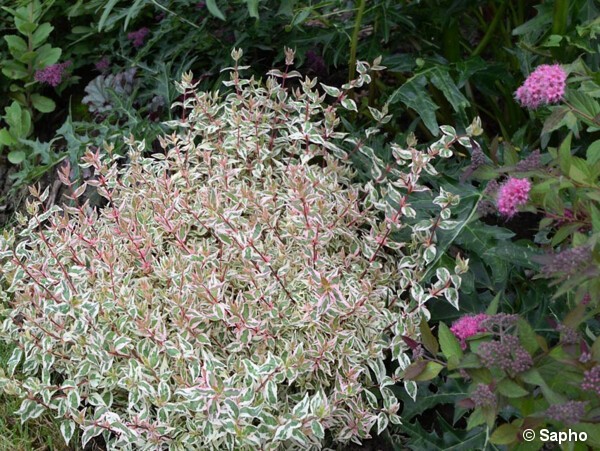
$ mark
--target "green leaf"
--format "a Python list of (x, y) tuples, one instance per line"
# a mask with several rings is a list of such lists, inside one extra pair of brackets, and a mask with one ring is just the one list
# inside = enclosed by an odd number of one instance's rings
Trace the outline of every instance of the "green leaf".
[(51, 99), (36, 93), (31, 95), (31, 99), (33, 107), (40, 112), (44, 113), (48, 113), (54, 111), (56, 107), (55, 102)]
[(496, 314), (498, 310), (501, 293), (500, 292), (496, 294), (496, 295), (491, 302), (487, 309), (485, 313), (489, 315), (494, 315)]
[(17, 165), (21, 163), (25, 160), (26, 156), (25, 152), (21, 150), (14, 150), (10, 152), (9, 153), (7, 157), (10, 163)]
[(482, 424), (486, 421), (485, 417), (481, 408), (476, 408), (471, 414), (468, 419), (467, 424), (467, 430), (470, 430), (477, 426), (481, 425)]
[(452, 358), (459, 360), (463, 355), (460, 343), (445, 323), (440, 322), (438, 328), (438, 337), (442, 352), (448, 361)]
[(525, 389), (516, 383), (509, 379), (503, 379), (498, 383), (496, 388), (499, 393), (509, 398), (517, 398), (525, 396), (529, 394), (529, 391)]
[(519, 428), (512, 424), (503, 424), (494, 431), (490, 437), (490, 443), (498, 445), (507, 445), (512, 443), (516, 441), (518, 437)]
[(422, 74), (417, 74), (411, 78), (393, 93), (387, 101), (391, 104), (400, 101), (410, 108), (417, 112), (430, 132), (436, 137), (439, 133), (439, 128), (435, 113), (438, 107), (429, 95), (426, 88), (427, 82), (426, 76)]
[(23, 79), (29, 76), (29, 73), (26, 67), (22, 64), (16, 61), (8, 61), (3, 64), (2, 72), (8, 79), (18, 80)]
[(17, 102), (13, 101), (10, 106), (5, 108), (5, 114), (4, 118), (7, 124), (9, 125), (11, 133), (14, 136), (19, 137), (23, 136), (22, 111), (21, 105)]
[(436, 377), (444, 367), (444, 366), (437, 362), (429, 361), (426, 365), (424, 370), (419, 374), (412, 379), (415, 381), (427, 381), (432, 379)]
[(3, 145), (8, 147), (16, 145), (18, 142), (10, 133), (6, 128), (2, 128), (1, 130), (0, 128), (0, 149)]
[(420, 325), (421, 340), (424, 347), (434, 356), (439, 352), (439, 345), (437, 341), (433, 335), (431, 330), (425, 318), (422, 318)]
[(563, 141), (560, 146), (558, 150), (559, 165), (563, 174), (569, 174), (569, 171), (571, 163), (571, 147), (572, 133), (570, 132)]
[(104, 7), (102, 14), (98, 22), (98, 32), (101, 32), (112, 10), (119, 0), (109, 0)]
[(17, 59), (20, 55), (20, 54), (24, 53), (29, 50), (26, 41), (22, 38), (18, 36), (14, 35), (8, 35), (3, 37), (7, 43), (10, 53)]
[(214, 16), (224, 21), (226, 20), (224, 15), (221, 11), (217, 5), (215, 0), (206, 0), (206, 5), (210, 13)]
[(592, 143), (589, 146), (587, 150), (586, 155), (587, 161), (589, 165), (593, 165), (600, 161), (600, 140), (597, 140)]
[(539, 347), (535, 332), (526, 320), (522, 318), (519, 318), (517, 324), (517, 331), (520, 342), (523, 347), (531, 354), (535, 353)]
[(429, 78), (432, 84), (443, 93), (446, 99), (447, 99), (456, 113), (462, 111), (469, 106), (469, 102), (465, 96), (460, 91), (446, 69), (439, 66), (432, 69), (429, 74)]
[(259, 19), (258, 6), (259, 0), (245, 0), (247, 5), (249, 15), (253, 18), (258, 19)]
[(57, 63), (63, 51), (59, 48), (54, 48), (49, 44), (43, 44), (37, 51), (38, 54), (35, 61), (34, 66), (37, 68), (42, 69), (53, 64)]
[(54, 27), (49, 23), (40, 24), (33, 34), (32, 38), (33, 46), (35, 49), (44, 42), (48, 38), (49, 34), (53, 31)]

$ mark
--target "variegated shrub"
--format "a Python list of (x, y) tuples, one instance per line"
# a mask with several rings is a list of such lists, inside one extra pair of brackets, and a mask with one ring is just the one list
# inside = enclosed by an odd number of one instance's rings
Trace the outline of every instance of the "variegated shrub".
[[(456, 305), (460, 277), (440, 268), (430, 284), (420, 283), (436, 260), (436, 229), (454, 227), (450, 210), (459, 200), (448, 191), (430, 195), (439, 208), (437, 216), (419, 219), (411, 205), (412, 193), (429, 191), (418, 182), (422, 170), (434, 175), (433, 159), (450, 156), (452, 143), (470, 144), (447, 127), (439, 141), (423, 151), (391, 145), (396, 164), (386, 167), (366, 144), (377, 128), (370, 128), (362, 138), (339, 132), (336, 108), (357, 109), (348, 92), (370, 81), (370, 71), (383, 69), (377, 64), (358, 63), (359, 78), (339, 89), (320, 85), (289, 70), (294, 52), (286, 51), (286, 72), (271, 71), (265, 83), (240, 77), (239, 52), (234, 51), (228, 94), (195, 92), (191, 74), (179, 85), (185, 101), (177, 105), (184, 119), (172, 123), (175, 131), (161, 140), (165, 153), (144, 157), (144, 144), (129, 138), (129, 161), (122, 166), (107, 144), (104, 154), (88, 151), (83, 166), (93, 169), (94, 176), (85, 183), (106, 199), (104, 208), (91, 208), (81, 197), (86, 187), (74, 188), (65, 168), (60, 179), (71, 187), (72, 204), (45, 209), (47, 194), (35, 190), (19, 234), (5, 233), (0, 242), (5, 307), (1, 338), (16, 346), (0, 384), (1, 389), (24, 399), (18, 413), (23, 421), (49, 410), (59, 419), (67, 443), (78, 428), (83, 442), (102, 434), (110, 449), (316, 449), (337, 442), (357, 441), (398, 421), (398, 403), (389, 387), (410, 362), (403, 336), (417, 338), (419, 321), (429, 315), (424, 303), (430, 298), (445, 297)], [(370, 157), (376, 181), (365, 186), (357, 185), (347, 160), (355, 151)], [(370, 110), (379, 125), (390, 120), (385, 111)], [(385, 362), (390, 356), (400, 365), (395, 374), (386, 370)], [(401, 230), (409, 231), (407, 243), (392, 239)], [(458, 259), (455, 273), (463, 272), (467, 263)], [(409, 381), (405, 388), (414, 396), (417, 386)]]

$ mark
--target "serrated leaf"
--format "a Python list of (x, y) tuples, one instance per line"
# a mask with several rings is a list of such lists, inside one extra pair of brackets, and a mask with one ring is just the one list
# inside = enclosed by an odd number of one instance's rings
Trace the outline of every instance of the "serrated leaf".
[(393, 93), (389, 98), (388, 103), (392, 104), (400, 101), (410, 108), (416, 111), (419, 115), (430, 132), (436, 137), (439, 133), (439, 129), (437, 120), (434, 112), (439, 108), (429, 95), (426, 88), (427, 83), (427, 79), (424, 75), (420, 74), (410, 79)]
[(532, 328), (526, 320), (522, 318), (519, 318), (517, 324), (517, 330), (519, 339), (522, 346), (531, 354), (535, 353), (535, 351), (539, 348), (539, 344), (536, 338), (536, 334)]

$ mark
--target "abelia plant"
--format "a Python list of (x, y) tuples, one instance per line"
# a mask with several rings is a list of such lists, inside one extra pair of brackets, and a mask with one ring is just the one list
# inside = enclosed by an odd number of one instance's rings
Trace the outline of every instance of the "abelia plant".
[[(430, 282), (423, 277), (436, 259), (436, 229), (452, 229), (451, 209), (459, 199), (445, 190), (431, 200), (440, 207), (439, 216), (415, 222), (417, 213), (411, 206), (412, 193), (427, 194), (428, 188), (418, 183), (422, 170), (435, 174), (432, 160), (453, 155), (450, 147), (456, 140), (448, 127), (442, 139), (423, 151), (392, 145), (397, 167), (388, 169), (396, 177), (363, 187), (355, 183), (350, 165), (344, 161), (352, 151), (372, 155), (366, 140), (338, 132), (337, 108), (356, 109), (347, 92), (370, 81), (370, 71), (383, 69), (377, 64), (358, 63), (358, 79), (338, 88), (321, 85), (325, 95), (316, 89), (317, 82), (290, 70), (294, 52), (286, 51), (286, 71), (271, 70), (265, 83), (240, 77), (240, 51), (234, 51), (229, 93), (195, 92), (190, 73), (181, 82), (183, 119), (169, 123), (178, 130), (160, 139), (165, 153), (144, 157), (145, 144), (128, 138), (130, 161), (123, 167), (111, 146), (85, 155), (83, 166), (93, 170), (93, 178), (76, 188), (65, 166), (60, 179), (71, 188), (72, 205), (45, 207), (48, 194), (35, 189), (19, 236), (6, 232), (0, 241), (5, 305), (1, 338), (16, 345), (0, 388), (23, 399), (19, 412), (22, 422), (50, 411), (62, 421), (61, 430), (67, 443), (79, 427), (83, 444), (101, 434), (110, 449), (311, 449), (332, 442), (358, 441), (399, 421), (399, 404), (390, 387), (396, 380), (385, 372), (388, 349), (401, 370), (410, 363), (405, 339), (418, 339), (418, 324), (429, 315), (425, 302), (443, 296), (456, 305), (460, 277), (441, 267)], [(93, 210), (81, 195), (95, 188), (107, 205)], [(410, 242), (394, 242), (391, 237), (400, 230), (409, 230)], [(391, 118), (374, 108), (371, 112), (380, 125)], [(458, 258), (455, 273), (466, 272), (466, 262)], [(407, 381), (406, 388), (414, 398), (417, 384)], [(373, 154), (374, 172), (380, 161)], [(326, 93), (336, 99), (328, 105)]]

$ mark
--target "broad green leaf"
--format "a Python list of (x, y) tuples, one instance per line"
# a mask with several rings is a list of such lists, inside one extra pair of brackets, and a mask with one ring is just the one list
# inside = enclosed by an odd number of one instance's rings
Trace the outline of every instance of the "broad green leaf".
[(214, 16), (224, 21), (226, 20), (224, 15), (217, 5), (216, 1), (214, 0), (206, 0), (206, 5), (210, 13)]
[(16, 165), (21, 163), (25, 160), (26, 156), (25, 152), (21, 150), (14, 150), (10, 152), (9, 153), (7, 157), (10, 163)]
[(31, 99), (33, 107), (40, 112), (47, 113), (51, 112), (55, 110), (56, 106), (53, 100), (49, 98), (36, 93), (31, 95)]
[(22, 38), (18, 36), (14, 35), (8, 35), (3, 37), (7, 43), (10, 52), (16, 59), (23, 53), (29, 50), (26, 41)]
[(9, 125), (11, 133), (14, 136), (19, 137), (23, 136), (22, 111), (21, 105), (17, 102), (13, 101), (10, 106), (5, 108), (5, 114), (4, 118), (7, 124)]
[(592, 143), (589, 146), (587, 150), (586, 155), (587, 161), (589, 165), (593, 165), (600, 161), (600, 140), (597, 140)]
[(10, 133), (6, 128), (2, 128), (1, 130), (0, 128), (0, 148), (3, 146), (8, 146), (8, 147), (16, 145), (18, 142)]
[(460, 343), (445, 323), (440, 322), (438, 328), (438, 337), (440, 346), (443, 354), (448, 361), (452, 358), (459, 359), (463, 356), (463, 351), (462, 351)]
[(405, 83), (390, 96), (388, 103), (392, 104), (400, 101), (408, 107), (416, 111), (419, 115), (430, 132), (436, 137), (439, 133), (439, 128), (435, 113), (438, 107), (429, 95), (426, 88), (427, 82), (426, 76), (422, 74), (417, 74)]
[(519, 318), (517, 324), (517, 331), (520, 342), (523, 347), (532, 355), (539, 347), (535, 332), (526, 320), (522, 318)]
[(8, 61), (2, 64), (2, 72), (6, 77), (15, 80), (19, 80), (28, 77), (29, 73), (26, 67), (22, 64), (16, 61)]
[(444, 366), (437, 362), (429, 361), (426, 365), (423, 371), (412, 379), (415, 381), (427, 381), (432, 379), (436, 377), (444, 367)]
[(469, 102), (457, 87), (455, 83), (445, 68), (439, 66), (432, 69), (429, 73), (429, 78), (432, 84), (443, 93), (445, 97), (451, 105), (455, 112), (460, 112), (469, 106)]
[(516, 441), (518, 437), (519, 428), (512, 424), (503, 424), (494, 431), (490, 437), (490, 443), (498, 445), (507, 445), (512, 443)]
[(43, 44), (37, 51), (38, 54), (33, 65), (37, 68), (42, 69), (51, 65), (57, 63), (63, 51), (59, 48), (54, 48), (49, 44)]
[(525, 396), (529, 394), (529, 391), (509, 379), (503, 379), (498, 383), (496, 388), (499, 393), (509, 398), (517, 398)]
[(32, 36), (33, 47), (36, 48), (42, 44), (48, 37), (51, 32), (53, 31), (54, 27), (49, 23), (44, 23), (40, 25), (35, 31)]

